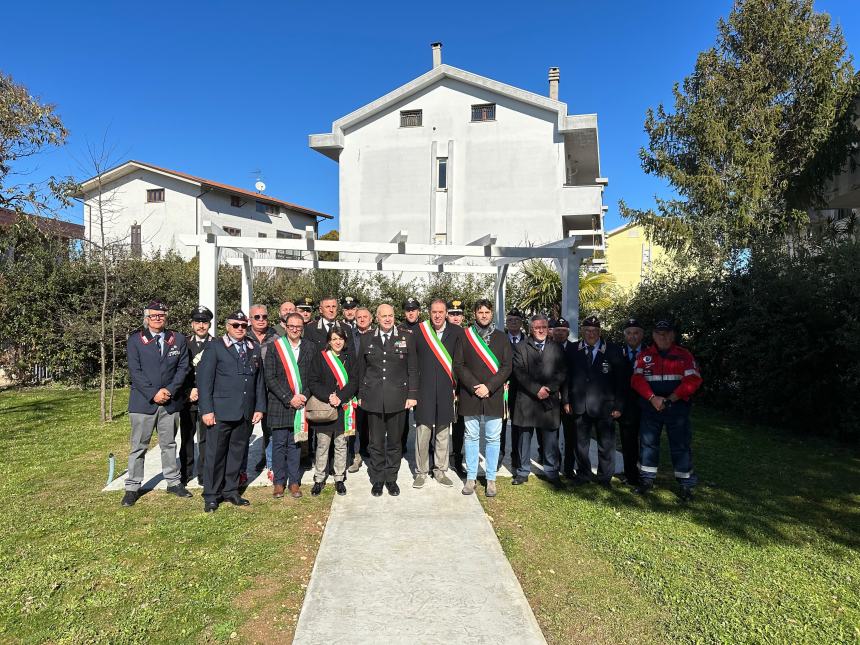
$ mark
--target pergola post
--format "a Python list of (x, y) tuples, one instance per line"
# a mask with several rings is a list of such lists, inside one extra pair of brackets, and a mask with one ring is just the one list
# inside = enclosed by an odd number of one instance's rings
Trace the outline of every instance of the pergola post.
[(496, 327), (501, 330), (505, 329), (506, 310), (505, 296), (506, 294), (506, 276), (509, 264), (501, 264), (497, 269), (494, 292), (495, 296)]
[(241, 272), (241, 306), (242, 310), (246, 315), (250, 315), (249, 311), (252, 304), (253, 292), (253, 259), (246, 255), (242, 257)]
[(200, 244), (198, 249), (199, 255), (199, 304), (205, 306), (213, 312), (213, 323), (210, 327), (210, 334), (215, 336), (218, 323), (217, 307), (218, 275), (220, 250), (215, 241), (215, 235), (208, 234), (204, 243)]
[(561, 310), (564, 317), (568, 320), (573, 338), (579, 338), (579, 275), (582, 256), (572, 251), (568, 257), (560, 259), (561, 271), (562, 297)]

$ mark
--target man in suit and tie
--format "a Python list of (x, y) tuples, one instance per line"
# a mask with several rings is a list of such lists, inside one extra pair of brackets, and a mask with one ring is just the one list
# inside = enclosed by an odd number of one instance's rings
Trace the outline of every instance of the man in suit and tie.
[(595, 434), (598, 445), (598, 465), (597, 482), (609, 488), (615, 471), (615, 440), (614, 421), (620, 417), (624, 409), (625, 386), (624, 381), (626, 372), (618, 348), (602, 339), (600, 333), (600, 322), (596, 316), (589, 316), (582, 322), (581, 329), (582, 338), (578, 344), (574, 355), (568, 395), (569, 409), (575, 417), (576, 431), (576, 459), (578, 470), (574, 485), (592, 481), (592, 473), (589, 453), (592, 430)]
[(359, 404), (368, 412), (370, 457), (369, 470), (373, 496), (380, 497), (384, 486), (393, 497), (399, 495), (400, 490), (396, 480), (402, 457), (401, 437), (404, 427), (404, 416), (416, 405), (418, 396), (418, 373), (414, 334), (410, 334), (397, 329), (394, 324), (394, 308), (388, 304), (382, 304), (377, 307), (376, 315), (378, 327), (376, 331), (362, 337), (358, 359), (359, 393)]
[(199, 394), (196, 384), (196, 369), (212, 337), (209, 333), (213, 314), (207, 307), (200, 305), (192, 313), (192, 327), (193, 335), (189, 336), (187, 344), (189, 353), (190, 365), (183, 388), (183, 405), (179, 413), (181, 444), (179, 458), (182, 484), (186, 486), (193, 474), (195, 462), (195, 434), (197, 439), (197, 459), (196, 459), (198, 482), (202, 484), (202, 474), (205, 457), (205, 444), (206, 432), (199, 422), (198, 407)]
[(251, 503), (239, 493), (239, 473), (243, 457), (253, 425), (261, 420), (266, 410), (266, 399), (260, 346), (246, 338), (249, 319), (243, 311), (235, 311), (228, 316), (226, 322), (227, 333), (221, 338), (213, 341), (198, 365), (197, 377), (201, 420), (208, 428), (204, 474), (204, 509), (207, 513), (217, 510), (222, 499), (238, 506), (245, 506)]
[[(576, 436), (575, 431), (575, 420), (570, 411), (570, 405), (564, 405), (568, 403), (569, 389), (566, 382), (562, 389), (562, 411), (561, 416), (564, 441), (563, 466), (562, 473), (569, 479), (574, 479), (575, 475)], [(565, 357), (565, 362), (567, 369), (567, 378), (571, 379), (573, 358), (576, 351), (576, 345), (569, 338), (570, 329), (568, 321), (562, 317), (550, 321), (550, 328), (553, 340), (561, 346)]]
[[(518, 450), (519, 432), (513, 422), (513, 417), (517, 395), (517, 383), (515, 375), (512, 371), (508, 383), (509, 415), (503, 419), (500, 440), (500, 450), (497, 468), (501, 468), (506, 450), (507, 438), (507, 426), (511, 425), (511, 471), (514, 476), (519, 465), (519, 454)], [(521, 342), (527, 340), (522, 328), (523, 322), (523, 313), (514, 307), (507, 314), (505, 322), (505, 332), (512, 348), (512, 352), (516, 350), (516, 346)]]
[(189, 366), (188, 353), (184, 336), (171, 330), (166, 330), (167, 308), (161, 301), (154, 300), (144, 309), (144, 327), (128, 337), (127, 356), (131, 387), (128, 409), (131, 423), (131, 448), (122, 506), (129, 507), (136, 503), (144, 474), (144, 460), (153, 432), (157, 431), (160, 450), (163, 476), (167, 483), (167, 492), (180, 497), (192, 497), (180, 480), (180, 470), (177, 466), (175, 434), (179, 411), (182, 405), (182, 388)]
[(448, 310), (445, 300), (435, 298), (430, 305), (430, 319), (418, 325), (413, 333), (419, 374), (418, 402), (414, 410), (416, 426), (415, 440), (416, 474), (413, 484), (413, 488), (423, 488), (430, 470), (430, 445), (434, 445), (434, 477), (439, 484), (448, 487), (454, 485), (446, 473), (449, 462), (449, 439), (452, 424), (455, 420), (454, 395), (463, 361), (463, 328), (446, 320)]
[(626, 483), (632, 486), (639, 486), (639, 475), (638, 466), (640, 445), (639, 440), (639, 428), (641, 420), (641, 409), (638, 403), (639, 396), (631, 385), (631, 379), (633, 375), (636, 361), (644, 348), (644, 330), (636, 318), (630, 318), (625, 321), (623, 332), (625, 341), (620, 348), (622, 353), (624, 406), (621, 416), (617, 419), (620, 431)]
[(531, 318), (530, 327), (531, 333), (527, 340), (515, 345), (513, 357), (513, 370), (518, 382), (517, 400), (513, 421), (519, 431), (519, 450), (520, 462), (511, 484), (520, 485), (527, 482), (531, 469), (531, 451), (532, 437), (535, 431), (542, 433), (544, 446), (544, 472), (548, 481), (555, 487), (560, 486), (559, 471), (558, 429), (560, 424), (561, 388), (565, 382), (566, 370), (563, 353), (560, 345), (548, 339), (548, 318), (540, 313)]
[[(319, 308), (320, 317), (316, 324), (306, 324), (304, 332), (304, 338), (315, 342), (321, 350), (325, 348), (327, 335), (330, 329), (335, 328), (341, 330), (350, 339), (352, 330), (350, 326), (337, 320), (338, 306), (338, 300), (333, 296), (327, 296), (320, 299)], [(346, 350), (352, 352), (352, 347), (347, 345)]]

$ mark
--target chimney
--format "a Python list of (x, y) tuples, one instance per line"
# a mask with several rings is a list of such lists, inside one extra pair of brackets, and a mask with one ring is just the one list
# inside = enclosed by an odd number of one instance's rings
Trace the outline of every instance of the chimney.
[(442, 62), (442, 42), (435, 42), (431, 43), (432, 53), (433, 68), (440, 66)]
[(548, 72), (549, 88), (549, 99), (558, 100), (558, 91), (560, 75), (558, 67), (550, 67)]

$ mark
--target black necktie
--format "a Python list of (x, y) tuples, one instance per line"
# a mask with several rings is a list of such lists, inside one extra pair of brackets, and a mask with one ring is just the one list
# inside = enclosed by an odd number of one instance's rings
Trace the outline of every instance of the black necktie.
[(237, 342), (236, 345), (239, 356), (244, 360), (246, 355), (246, 349), (243, 342)]
[(389, 337), (389, 333), (384, 333), (383, 336), (383, 346), (384, 348), (387, 347)]

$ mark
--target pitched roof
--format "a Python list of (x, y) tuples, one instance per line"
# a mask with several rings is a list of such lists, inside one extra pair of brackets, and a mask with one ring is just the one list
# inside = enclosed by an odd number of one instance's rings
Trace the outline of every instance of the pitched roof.
[(578, 130), (597, 129), (597, 118), (595, 114), (575, 115), (568, 115), (566, 103), (531, 92), (445, 64), (440, 64), (429, 71), (379, 98), (333, 122), (331, 132), (324, 134), (313, 134), (309, 136), (309, 146), (334, 159), (343, 147), (344, 130), (350, 128), (412, 95), (446, 78), (453, 79), (557, 114), (558, 130), (563, 133), (572, 132)]
[[(183, 172), (172, 170), (144, 162), (134, 160), (130, 160), (102, 173), (101, 178), (103, 182), (111, 181), (131, 172), (137, 168), (150, 170), (162, 174), (172, 176), (199, 186), (234, 194), (247, 196), (261, 202), (283, 206), (291, 210), (316, 217), (327, 219), (333, 219), (331, 215), (259, 193), (192, 175)], [(75, 196), (83, 196), (93, 187), (98, 176), (94, 176), (81, 183), (81, 191)]]
[(7, 227), (13, 225), (20, 214), (32, 221), (38, 229), (44, 233), (58, 237), (72, 239), (84, 239), (85, 230), (83, 225), (72, 223), (57, 219), (25, 213), (21, 213), (4, 208), (0, 208), (0, 228)]

